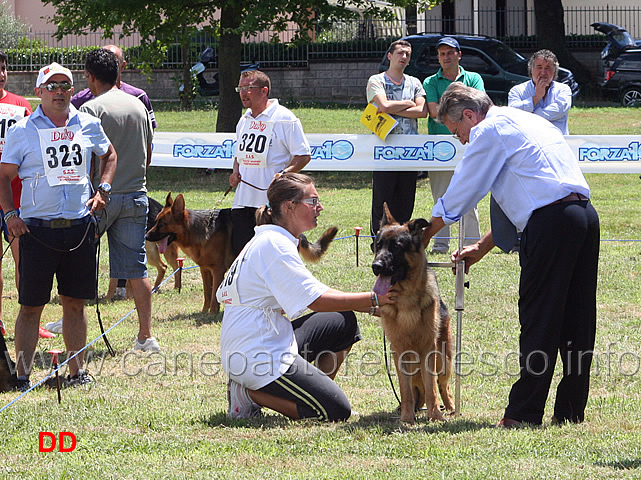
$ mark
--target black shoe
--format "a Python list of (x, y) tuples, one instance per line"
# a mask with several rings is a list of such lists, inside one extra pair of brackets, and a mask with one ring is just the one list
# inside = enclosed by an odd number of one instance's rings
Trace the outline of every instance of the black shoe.
[(68, 376), (65, 379), (65, 383), (67, 387), (74, 387), (94, 383), (94, 379), (90, 376), (86, 370), (79, 370), (78, 374), (72, 377)]

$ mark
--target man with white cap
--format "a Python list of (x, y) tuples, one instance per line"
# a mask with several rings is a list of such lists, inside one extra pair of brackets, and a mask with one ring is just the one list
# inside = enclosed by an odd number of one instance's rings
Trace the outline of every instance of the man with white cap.
[[(0, 165), (0, 202), (5, 208), (5, 220), (10, 235), (19, 237), (20, 247), (19, 311), (15, 329), (18, 387), (23, 392), (30, 388), (29, 376), (38, 339), (38, 327), (44, 306), (49, 303), (54, 273), (57, 279), (59, 297), (65, 319), (63, 334), (68, 357), (81, 350), (86, 344), (87, 322), (84, 310), (84, 300), (96, 298), (96, 267), (93, 213), (104, 208), (117, 162), (116, 152), (97, 119), (70, 106), (70, 99), (73, 93), (73, 78), (70, 70), (55, 63), (40, 69), (34, 92), (41, 100), (41, 104), (32, 115), (19, 121), (9, 130)], [(65, 386), (88, 384), (91, 380), (84, 368), (84, 356), (81, 351), (69, 364), (69, 374), (65, 379)], [(92, 154), (100, 157), (101, 184), (94, 194), (90, 181)], [(12, 196), (11, 181), (16, 175), (23, 179), (20, 214), (15, 210)]]

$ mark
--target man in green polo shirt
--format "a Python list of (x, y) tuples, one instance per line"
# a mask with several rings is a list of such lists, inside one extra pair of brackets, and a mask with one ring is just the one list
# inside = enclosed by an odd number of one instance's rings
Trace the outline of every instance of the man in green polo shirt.
[[(438, 103), (443, 93), (452, 82), (456, 81), (485, 92), (483, 80), (479, 73), (465, 71), (459, 64), (461, 56), (460, 46), (455, 38), (446, 36), (438, 40), (437, 47), (438, 60), (441, 67), (437, 73), (425, 79), (423, 83), (423, 87), (426, 93), (426, 101), (428, 112), (428, 134), (433, 135), (443, 134), (452, 135), (447, 127), (436, 121), (438, 109)], [(435, 203), (446, 192), (454, 171), (428, 171), (433, 199)], [(476, 206), (464, 215), (464, 227), (465, 245), (474, 244), (480, 237), (478, 210)], [(446, 226), (435, 235), (433, 247), (430, 253), (449, 253), (450, 226)]]

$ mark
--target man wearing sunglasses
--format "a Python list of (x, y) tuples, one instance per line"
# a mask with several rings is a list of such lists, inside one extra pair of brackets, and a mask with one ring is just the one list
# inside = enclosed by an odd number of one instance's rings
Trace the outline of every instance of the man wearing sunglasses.
[(247, 242), (253, 237), (256, 224), (255, 215), (257, 208), (267, 203), (267, 190), (274, 176), (284, 172), (296, 173), (302, 170), (311, 160), (311, 150), (302, 128), (300, 121), (291, 111), (279, 104), (278, 99), (270, 99), (271, 83), (269, 77), (263, 72), (252, 70), (242, 72), (237, 90), (244, 107), (248, 109), (238, 122), (236, 129), (237, 141), (233, 171), (229, 179), (230, 187), (237, 187), (231, 213), (233, 229), (232, 234), (232, 247), (234, 254), (238, 255)]
[[(33, 356), (38, 340), (38, 327), (44, 306), (49, 302), (54, 274), (57, 279), (59, 297), (65, 319), (63, 334), (68, 357), (86, 345), (87, 323), (83, 301), (96, 297), (96, 273), (95, 238), (92, 214), (104, 207), (108, 198), (102, 190), (93, 193), (89, 177), (92, 155), (100, 156), (100, 175), (102, 184), (111, 184), (117, 161), (116, 152), (97, 119), (70, 106), (70, 99), (73, 94), (73, 78), (70, 71), (55, 62), (39, 70), (35, 92), (42, 102), (35, 112), (10, 128), (0, 164), (0, 202), (5, 208), (5, 219), (9, 234), (20, 238), (19, 310), (15, 330), (15, 340), (18, 369), (18, 390), (25, 391), (30, 388), (29, 376), (33, 365)], [(81, 351), (69, 364), (69, 375), (65, 379), (65, 385), (72, 386), (90, 383), (91, 379), (83, 368), (84, 357)], [(15, 209), (12, 196), (11, 181), (16, 175), (23, 179), (20, 214)]]

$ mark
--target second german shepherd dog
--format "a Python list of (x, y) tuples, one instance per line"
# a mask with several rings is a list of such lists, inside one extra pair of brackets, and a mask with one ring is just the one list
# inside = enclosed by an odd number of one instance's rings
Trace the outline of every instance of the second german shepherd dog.
[(382, 326), (392, 348), (400, 389), (402, 422), (415, 423), (415, 413), (425, 404), (430, 419), (444, 420), (437, 397), (437, 384), (445, 409), (451, 413), (455, 408), (449, 386), (452, 367), (452, 343), (449, 314), (445, 305), (441, 300), (435, 275), (427, 263), (425, 249), (427, 245), (423, 233), (430, 224), (426, 219), (414, 219), (403, 225), (396, 223), (385, 203), (381, 227), (375, 239), (376, 254), (372, 266), (373, 271), (377, 278), (374, 288), (375, 293), (382, 295), (391, 291), (398, 294), (397, 303), (382, 305), (380, 309)]
[[(146, 239), (153, 242), (159, 242), (158, 247), (161, 253), (173, 242), (200, 267), (204, 291), (203, 312), (217, 313), (220, 307), (216, 297), (216, 292), (234, 258), (231, 243), (232, 226), (230, 209), (210, 210), (191, 210), (186, 208), (183, 195), (179, 193), (173, 201), (170, 191), (167, 196), (165, 205), (157, 216), (154, 224), (147, 234)], [(304, 259), (311, 261), (317, 261), (327, 249), (337, 232), (337, 227), (332, 227), (325, 231), (317, 242), (311, 245), (302, 234), (299, 238), (299, 251)]]

